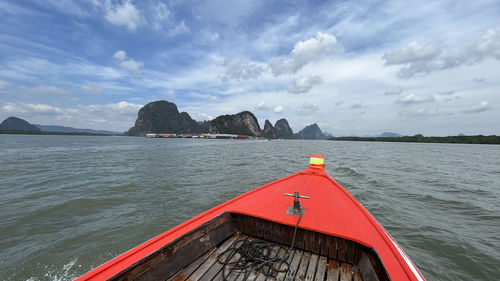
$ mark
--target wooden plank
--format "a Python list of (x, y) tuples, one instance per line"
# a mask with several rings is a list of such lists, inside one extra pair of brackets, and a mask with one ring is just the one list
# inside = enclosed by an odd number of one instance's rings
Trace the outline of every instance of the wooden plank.
[[(288, 252), (288, 259), (285, 261), (290, 265), (291, 261), (292, 262), (295, 250), (290, 251), (286, 249), (282, 248), (280, 252), (280, 258), (284, 257)], [(274, 279), (279, 280), (283, 280), (285, 276), (288, 273), (284, 272), (279, 272), (274, 278)], [(283, 264), (277, 269), (283, 271), (287, 269), (287, 268), (286, 264)], [(273, 278), (267, 278), (267, 281), (274, 281)]]
[(239, 237), (240, 236), (234, 235), (228, 239), (202, 264), (197, 268), (189, 278), (189, 280), (194, 281), (196, 281), (200, 279), (217, 261), (218, 256), (233, 244)]
[(339, 264), (338, 260), (334, 260), (330, 259), (328, 264), (327, 275), (327, 281), (338, 281), (339, 279), (340, 273)]
[[(242, 274), (238, 271), (231, 271), (226, 280), (227, 281), (235, 281), (241, 275), (243, 278), (244, 274)], [(252, 241), (256, 239), (254, 237), (246, 236), (246, 234), (243, 238), (249, 241)], [(223, 280), (223, 276), (221, 275), (217, 275), (214, 279), (214, 280), (220, 277), (221, 279), (222, 280)], [(241, 255), (237, 254), (236, 258), (240, 258), (238, 257)], [(230, 270), (231, 270), (231, 268), (227, 269)]]
[(313, 232), (309, 231), (304, 231), (304, 250), (309, 251), (311, 251), (313, 242)]
[(299, 228), (297, 231), (295, 243), (297, 247), (297, 248), (301, 249), (305, 249), (305, 230)]
[[(275, 274), (275, 272), (271, 270), (271, 272), (264, 272), (265, 269), (261, 269), (260, 273), (258, 274), (256, 279), (254, 280), (257, 281), (262, 281), (271, 280), (273, 279), (272, 275), (273, 273), (275, 278), (277, 274)], [(276, 245), (272, 248), (276, 253), (276, 257), (278, 258), (282, 258), (285, 256), (286, 250), (282, 248), (277, 245)], [(274, 270), (278, 270), (281, 264), (275, 264), (273, 268)], [(273, 257), (274, 257), (274, 255), (270, 256)]]
[(353, 271), (354, 271), (353, 277), (353, 281), (363, 281), (362, 277), (359, 271), (359, 268), (356, 266)]
[(293, 228), (289, 226), (284, 226), (284, 235), (285, 239), (284, 244), (289, 245), (291, 245), (292, 241), (293, 231), (294, 228)]
[(352, 281), (353, 274), (351, 265), (346, 263), (342, 263), (341, 265), (340, 276), (340, 281)]
[(359, 270), (364, 281), (365, 280), (373, 280), (378, 281), (379, 279), (368, 257), (365, 253), (363, 253), (359, 263)]
[(367, 257), (368, 257), (373, 268), (377, 276), (381, 281), (390, 280), (387, 273), (385, 268), (381, 262), (380, 258), (379, 258), (377, 253), (376, 253), (372, 248), (368, 254), (367, 252)]
[(298, 249), (296, 249), (292, 260), (290, 264), (289, 272), (287, 274), (283, 275), (279, 275), (279, 278), (277, 278), (277, 281), (288, 280), (286, 279), (290, 277), (293, 280), (297, 274), (298, 269), (303, 255), (303, 251)]
[(354, 242), (349, 240), (346, 240), (346, 261), (351, 264), (354, 264), (354, 259), (355, 253)]
[(248, 278), (244, 281), (251, 281), (256, 280), (256, 279), (260, 272), (260, 268), (259, 270), (255, 270), (251, 271), (248, 275)]
[(319, 258), (315, 276), (314, 281), (324, 281), (325, 274), (327, 267), (327, 258), (324, 256), (320, 256)]
[(187, 279), (202, 263), (206, 261), (211, 254), (217, 249), (213, 248), (206, 253), (202, 256), (190, 264), (168, 279), (167, 281), (183, 281)]
[(259, 274), (258, 274), (256, 279), (254, 280), (257, 281), (265, 281), (267, 277), (262, 271), (262, 269)]
[(328, 250), (327, 235), (321, 233), (319, 238), (320, 240), (320, 254), (323, 256), (328, 256)]
[(314, 232), (313, 231), (313, 235), (312, 252), (314, 252), (316, 254), (320, 254), (320, 233)]
[[(265, 281), (268, 277), (267, 275), (273, 274), (272, 269), (268, 268), (262, 268), (261, 269), (255, 280), (256, 281)], [(278, 259), (280, 255), (280, 247), (279, 247), (276, 245), (272, 247), (272, 250), (276, 252), (276, 256)], [(277, 269), (278, 265), (276, 265), (272, 268)], [(270, 257), (274, 257), (275, 256), (274, 254), (270, 254), (273, 255)], [(267, 271), (265, 270), (267, 269)]]
[(310, 252), (305, 251), (302, 256), (299, 268), (298, 267), (297, 273), (295, 277), (295, 280), (305, 281), (305, 278), (307, 271), (311, 254)]
[[(200, 281), (221, 280), (223, 280), (223, 268), (224, 266), (218, 260), (219, 256), (223, 251), (220, 252), (220, 253), (215, 256), (216, 260), (215, 262), (210, 268), (199, 280)], [(229, 263), (237, 261), (240, 256), (240, 255), (236, 253), (233, 257), (227, 257), (230, 258)], [(234, 246), (235, 242), (242, 239), (247, 239), (248, 236), (244, 236), (238, 235), (234, 242), (230, 246)], [(210, 256), (207, 260), (208, 261), (210, 260)]]
[(250, 218), (247, 216), (239, 216), (243, 218), (244, 233), (249, 235), (251, 234), (250, 231), (251, 233), (250, 224)]
[(134, 279), (123, 279), (126, 280), (135, 280), (139, 281), (148, 280), (167, 279), (181, 269), (185, 267), (202, 255), (207, 251), (223, 241), (234, 232), (234, 227), (229, 224), (223, 224), (211, 231), (197, 240), (178, 250), (173, 254), (166, 258), (157, 265)]
[(310, 258), (309, 264), (307, 270), (305, 278), (305, 281), (313, 281), (316, 271), (317, 264), (319, 257), (318, 255), (313, 253)]
[[(299, 255), (298, 250), (293, 250), (293, 248), (290, 252), (290, 250), (285, 251), (289, 253), (288, 257), (287, 262), (289, 266), (288, 267), (289, 271), (292, 272), (292, 262), (297, 258), (295, 257)], [(276, 281), (281, 281), (285, 279), (285, 277), (290, 273), (286, 272), (281, 272), (275, 277)], [(286, 270), (287, 268), (287, 267), (284, 263), (279, 270)], [(272, 280), (267, 280), (270, 281)]]
[[(162, 247), (153, 253), (142, 259), (113, 277), (109, 280), (133, 280), (146, 273), (153, 267), (159, 267), (167, 258), (174, 261), (166, 274), (161, 275), (167, 278), (199, 257), (209, 249), (228, 237), (234, 233), (234, 225), (231, 220), (231, 215), (226, 212), (206, 222), (171, 242)], [(197, 250), (186, 256), (177, 253), (181, 251), (187, 252), (184, 248), (192, 248), (199, 244), (201, 239), (209, 240), (204, 245), (199, 245)]]
[(337, 257), (337, 241), (334, 237), (330, 236), (327, 237), (328, 249), (328, 257), (331, 259), (336, 259)]
[(362, 254), (363, 248), (362, 250), (363, 246), (362, 245), (355, 243), (355, 254), (354, 263), (355, 265), (359, 264), (360, 259)]
[(346, 260), (346, 240), (341, 238), (337, 238), (337, 251), (338, 249), (337, 257), (341, 262), (345, 262)]

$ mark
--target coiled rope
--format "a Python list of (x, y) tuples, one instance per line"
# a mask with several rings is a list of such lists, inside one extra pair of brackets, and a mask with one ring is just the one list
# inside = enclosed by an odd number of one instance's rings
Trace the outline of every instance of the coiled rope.
[[(247, 280), (249, 275), (253, 271), (259, 272), (267, 277), (275, 277), (279, 273), (286, 273), (289, 271), (290, 267), (288, 260), (293, 249), (298, 225), (302, 217), (301, 213), (295, 226), (292, 242), (289, 249), (283, 246), (275, 243), (269, 243), (261, 241), (251, 241), (244, 239), (237, 240), (234, 244), (218, 256), (218, 262), (223, 265), (223, 280), (226, 281), (231, 273), (244, 274), (243, 281)], [(279, 257), (280, 251), (285, 251), (285, 255), (283, 257)]]

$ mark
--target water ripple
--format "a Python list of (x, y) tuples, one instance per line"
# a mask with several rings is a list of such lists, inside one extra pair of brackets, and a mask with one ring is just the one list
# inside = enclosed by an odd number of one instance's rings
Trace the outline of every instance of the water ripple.
[(326, 171), (348, 190), (381, 222), (403, 247), (428, 280), (490, 280), (494, 276), (500, 276), (500, 254), (498, 250), (500, 227), (500, 170), (500, 151), (497, 146), (473, 145), (309, 141), (262, 141), (153, 139), (122, 137), (0, 135), (0, 156), (2, 163), (0, 174), (0, 213), (4, 216), (0, 223), (0, 275), (4, 280), (71, 280), (115, 256), (212, 207), (258, 186), (305, 169), (310, 154), (325, 154)]

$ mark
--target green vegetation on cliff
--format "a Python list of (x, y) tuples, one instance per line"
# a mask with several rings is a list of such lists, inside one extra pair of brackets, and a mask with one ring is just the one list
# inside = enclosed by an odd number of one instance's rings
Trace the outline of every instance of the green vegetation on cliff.
[(500, 136), (493, 135), (487, 136), (482, 135), (464, 136), (460, 135), (460, 136), (432, 137), (434, 136), (427, 137), (420, 134), (413, 136), (389, 137), (332, 137), (327, 140), (342, 141), (369, 141), (392, 142), (406, 142), (429, 143), (453, 143), (476, 144), (500, 144)]

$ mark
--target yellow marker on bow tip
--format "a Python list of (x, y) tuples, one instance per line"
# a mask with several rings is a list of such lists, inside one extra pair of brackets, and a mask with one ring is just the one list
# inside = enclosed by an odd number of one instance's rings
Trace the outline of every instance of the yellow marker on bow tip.
[(309, 168), (318, 169), (324, 170), (324, 156), (322, 155), (311, 155), (309, 166)]

